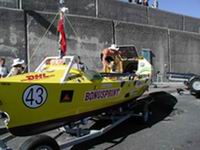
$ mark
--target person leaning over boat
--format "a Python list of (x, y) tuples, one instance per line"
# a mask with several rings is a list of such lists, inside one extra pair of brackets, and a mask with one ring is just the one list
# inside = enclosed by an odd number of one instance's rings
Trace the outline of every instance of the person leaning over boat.
[(88, 69), (86, 65), (82, 62), (80, 56), (75, 56), (74, 61), (74, 65), (72, 67), (82, 71), (84, 71)]
[(13, 60), (13, 64), (11, 65), (12, 67), (8, 75), (7, 76), (7, 77), (17, 75), (24, 73), (24, 68), (25, 70), (24, 64), (24, 60), (22, 60), (18, 58), (17, 58)]
[(113, 44), (109, 47), (104, 49), (103, 50), (101, 54), (101, 59), (103, 66), (103, 72), (109, 73), (110, 71), (111, 73), (111, 67), (110, 67), (113, 62), (111, 61), (115, 61), (116, 58), (120, 59), (120, 52), (118, 50), (120, 49), (116, 46), (118, 45)]
[(0, 78), (5, 77), (7, 76), (8, 72), (7, 68), (5, 66), (5, 58), (0, 58)]

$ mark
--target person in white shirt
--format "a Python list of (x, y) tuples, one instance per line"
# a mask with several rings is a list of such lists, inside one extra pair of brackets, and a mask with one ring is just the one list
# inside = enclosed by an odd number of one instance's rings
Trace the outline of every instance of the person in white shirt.
[(8, 72), (7, 68), (5, 66), (5, 58), (0, 58), (0, 78), (5, 77), (7, 76)]
[(14, 59), (13, 62), (12, 67), (8, 75), (7, 76), (7, 77), (17, 75), (24, 73), (25, 65), (24, 64), (24, 60), (22, 60), (18, 58)]
[(158, 1), (159, 0), (154, 0), (152, 6), (152, 8), (158, 8), (158, 4), (159, 6)]
[(81, 59), (80, 56), (75, 56), (74, 61), (74, 62), (73, 68), (75, 68), (79, 70), (84, 71), (88, 69), (86, 65), (82, 62), (81, 63)]

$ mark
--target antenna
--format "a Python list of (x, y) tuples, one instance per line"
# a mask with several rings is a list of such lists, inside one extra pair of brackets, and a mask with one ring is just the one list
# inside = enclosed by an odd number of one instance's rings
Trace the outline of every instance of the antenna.
[(65, 12), (68, 13), (69, 11), (69, 9), (68, 8), (64, 6), (65, 2), (65, 0), (59, 0), (59, 6), (60, 12), (65, 13)]

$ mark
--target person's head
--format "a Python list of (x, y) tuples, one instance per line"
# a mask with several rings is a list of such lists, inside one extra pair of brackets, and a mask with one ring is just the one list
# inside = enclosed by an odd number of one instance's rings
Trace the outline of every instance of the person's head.
[(5, 58), (0, 58), (0, 66), (4, 66), (5, 64)]
[(23, 67), (24, 63), (24, 60), (19, 59), (21, 58), (17, 58), (13, 60), (12, 68), (13, 67)]
[(74, 58), (75, 63), (80, 63), (81, 61), (81, 60), (80, 56), (76, 55)]
[(79, 55), (78, 58), (78, 62), (81, 62), (81, 59)]
[(51, 59), (47, 59), (45, 63), (46, 65), (50, 65), (51, 63)]

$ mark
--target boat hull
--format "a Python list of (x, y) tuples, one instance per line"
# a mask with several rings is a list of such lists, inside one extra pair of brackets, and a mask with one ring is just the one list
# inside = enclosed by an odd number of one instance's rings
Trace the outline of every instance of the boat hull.
[[(7, 126), (10, 131), (13, 135), (22, 136), (26, 136), (35, 134), (50, 130), (64, 125), (70, 122), (78, 120), (85, 117), (100, 113), (109, 109), (123, 104), (133, 100), (137, 97), (141, 96), (145, 91), (148, 87), (148, 85), (145, 81), (139, 80), (115, 80), (105, 79), (101, 81), (88, 81), (77, 83), (73, 81), (62, 84), (54, 83), (33, 83), (23, 82), (19, 83), (11, 82), (1, 82), (0, 86), (1, 86), (0, 98), (1, 102), (0, 109), (8, 114), (10, 118), (10, 120)], [(8, 94), (7, 91), (11, 91), (12, 93)]]

